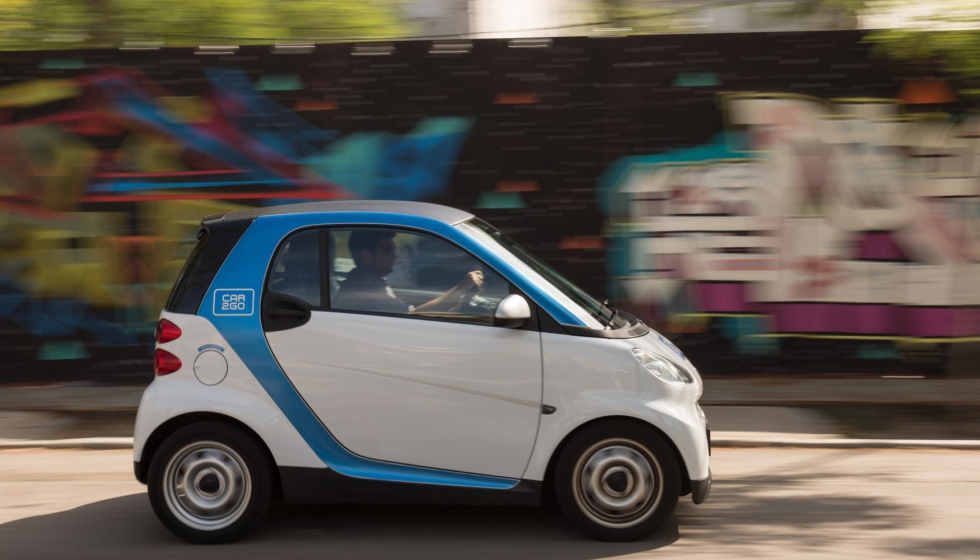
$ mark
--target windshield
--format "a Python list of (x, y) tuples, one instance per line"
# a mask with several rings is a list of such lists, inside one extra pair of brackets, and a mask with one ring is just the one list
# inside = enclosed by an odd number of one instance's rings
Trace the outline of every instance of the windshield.
[(611, 328), (623, 328), (631, 325), (626, 318), (618, 316), (617, 312), (596, 299), (554, 270), (499, 230), (476, 217), (458, 225), (461, 229), (465, 229), (483, 239), (488, 238), (511, 254), (539, 275), (590, 317), (598, 321), (604, 326)]

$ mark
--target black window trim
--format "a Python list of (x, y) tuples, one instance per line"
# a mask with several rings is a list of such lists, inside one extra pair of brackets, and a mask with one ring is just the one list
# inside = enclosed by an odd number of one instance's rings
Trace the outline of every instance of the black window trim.
[[(266, 293), (285, 295), (271, 290), (269, 284), (274, 271), (274, 265), (277, 257), (284, 244), (292, 237), (305, 231), (313, 229), (326, 230), (327, 225), (311, 225), (295, 229), (290, 231), (283, 236), (272, 253), (266, 266), (267, 268), (263, 283), (262, 292), (263, 299)], [(321, 231), (318, 237), (318, 250), (320, 261), (320, 282), (321, 306), (314, 306), (304, 301), (311, 311), (329, 311), (323, 304), (329, 304), (329, 281), (324, 281), (324, 271), (329, 261), (326, 257), (327, 244), (325, 235)], [(324, 298), (324, 289), (327, 290), (327, 299)]]
[[(327, 236), (332, 229), (373, 228), (393, 229), (426, 235), (444, 241), (457, 248), (502, 278), (509, 286), (508, 293), (520, 295), (527, 301), (531, 310), (531, 318), (523, 327), (507, 330), (528, 330), (539, 331), (539, 322), (537, 318), (537, 310), (540, 306), (511, 281), (508, 277), (457, 243), (441, 235), (429, 230), (409, 226), (378, 224), (345, 224), (340, 223), (320, 226), (327, 230)], [(431, 317), (422, 315), (339, 309), (318, 309), (318, 311), (376, 316), (401, 318), (443, 322), (495, 328), (507, 328), (488, 323), (442, 317)], [(329, 290), (329, 254), (325, 260), (328, 270), (328, 277), (324, 280)]]
[(528, 303), (531, 310), (531, 318), (525, 325), (515, 330), (522, 330), (561, 335), (593, 338), (626, 339), (644, 336), (651, 331), (649, 327), (633, 315), (620, 311), (631, 324), (620, 329), (610, 330), (594, 329), (582, 326), (562, 324), (553, 318), (548, 312), (497, 269), (454, 241), (442, 235), (423, 228), (399, 225), (350, 223), (333, 223), (308, 225), (287, 232), (278, 243), (268, 263), (262, 293), (270, 292), (269, 283), (273, 270), (273, 263), (283, 244), (292, 236), (306, 230), (315, 229), (320, 231), (319, 241), (321, 306), (309, 306), (311, 311), (408, 319), (460, 324), (483, 327), (504, 328), (491, 323), (477, 322), (471, 320), (408, 314), (336, 309), (331, 308), (330, 287), (330, 273), (329, 237), (331, 229), (372, 228), (394, 229), (426, 235), (447, 242), (497, 274), (507, 282), (510, 294), (522, 295)]
[(319, 234), (320, 272), (320, 281), (321, 303), (324, 309), (330, 309), (331, 301), (331, 290), (329, 274), (330, 255), (329, 252), (329, 227), (319, 227)]
[[(330, 307), (329, 241), (328, 237), (330, 229), (371, 228), (380, 228), (395, 229), (424, 234), (440, 239), (458, 248), (503, 278), (510, 287), (510, 293), (520, 295), (527, 301), (531, 310), (531, 318), (523, 327), (508, 330), (524, 330), (552, 334), (579, 336), (585, 335), (568, 331), (533, 299), (525, 293), (497, 269), (454, 241), (442, 235), (423, 228), (400, 225), (354, 223), (343, 222), (324, 224), (312, 224), (297, 228), (284, 234), (269, 258), (262, 291), (262, 296), (269, 291), (269, 283), (273, 268), (272, 264), (283, 243), (293, 235), (307, 229), (319, 229), (324, 232), (321, 237), (321, 270), (327, 271), (321, 276), (321, 307), (310, 307), (311, 311), (331, 313), (343, 313), (452, 323), (483, 327), (504, 328), (496, 325), (465, 320), (457, 320), (440, 317), (431, 317), (417, 315), (334, 309)], [(263, 304), (260, 298), (258, 305)], [(322, 297), (326, 290), (326, 298)]]

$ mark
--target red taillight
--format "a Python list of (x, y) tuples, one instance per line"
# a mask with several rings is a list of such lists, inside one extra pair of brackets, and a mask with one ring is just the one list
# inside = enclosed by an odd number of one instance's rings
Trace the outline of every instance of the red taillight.
[(181, 369), (182, 363), (179, 358), (163, 349), (156, 349), (154, 356), (154, 371), (155, 375), (160, 376), (169, 374)]
[(180, 337), (182, 333), (181, 329), (175, 324), (165, 319), (160, 319), (160, 320), (157, 326), (155, 337), (157, 343), (164, 343), (172, 341)]

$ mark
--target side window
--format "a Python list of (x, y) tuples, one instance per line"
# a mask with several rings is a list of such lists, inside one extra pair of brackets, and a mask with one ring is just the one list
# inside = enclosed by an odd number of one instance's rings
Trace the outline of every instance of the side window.
[(488, 324), (493, 324), (493, 313), (498, 302), (510, 292), (510, 286), (506, 280), (473, 256), (445, 240), (429, 235), (393, 228), (367, 227), (363, 228), (333, 228), (329, 234), (331, 309), (432, 317)]
[(314, 308), (321, 306), (321, 269), (320, 230), (308, 229), (293, 234), (280, 246), (273, 260), (273, 265), (268, 284), (268, 291), (300, 298)]

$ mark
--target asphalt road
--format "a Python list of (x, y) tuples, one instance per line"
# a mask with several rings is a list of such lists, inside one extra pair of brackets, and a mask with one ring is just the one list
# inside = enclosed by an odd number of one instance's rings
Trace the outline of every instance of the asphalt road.
[(588, 540), (566, 526), (557, 508), (397, 507), (277, 507), (250, 540), (225, 546), (192, 546), (173, 537), (155, 520), (142, 486), (133, 479), (129, 451), (0, 451), (0, 557), (14, 559), (39, 558), (208, 558), (557, 558), (573, 560), (613, 557), (648, 558), (698, 558), (766, 557), (777, 558), (978, 558), (980, 546), (980, 452), (726, 449), (714, 452), (712, 469), (716, 480), (710, 502), (698, 507), (683, 499), (672, 521), (656, 535), (636, 543), (601, 543)]

